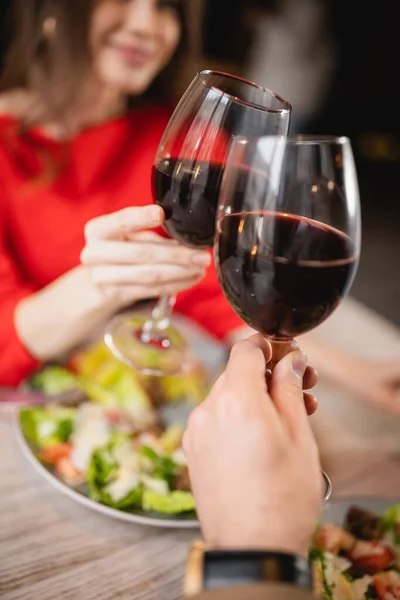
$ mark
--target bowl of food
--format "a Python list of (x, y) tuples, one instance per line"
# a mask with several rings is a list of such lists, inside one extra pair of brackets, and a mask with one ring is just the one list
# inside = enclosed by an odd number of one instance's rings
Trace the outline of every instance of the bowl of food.
[(374, 498), (338, 500), (329, 503), (323, 512), (321, 521), (318, 525), (311, 545), (310, 556), (314, 569), (315, 586), (318, 596), (326, 600), (400, 600), (400, 505), (392, 500)]
[(113, 355), (103, 340), (97, 341), (74, 353), (63, 363), (46, 365), (23, 383), (23, 390), (44, 401), (20, 406), (14, 414), (17, 436), (25, 455), (33, 466), (53, 485), (76, 501), (93, 509), (127, 521), (160, 526), (198, 527), (186, 461), (180, 445), (188, 415), (205, 397), (224, 364), (225, 351), (194, 331), (194, 350), (190, 367), (177, 374), (159, 377), (145, 375), (132, 369)]

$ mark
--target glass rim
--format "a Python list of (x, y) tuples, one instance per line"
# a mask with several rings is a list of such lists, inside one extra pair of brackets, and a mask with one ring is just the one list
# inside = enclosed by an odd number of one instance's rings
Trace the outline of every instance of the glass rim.
[[(292, 110), (291, 104), (278, 94), (267, 88), (252, 81), (239, 76), (230, 74), (225, 72), (211, 69), (205, 69), (198, 71), (197, 76), (201, 83), (208, 88), (218, 92), (221, 96), (225, 96), (238, 103), (265, 112), (269, 112), (279, 114), (290, 114)], [(218, 75), (229, 79), (238, 81), (255, 88), (261, 91), (265, 94), (275, 99), (279, 100), (282, 104), (282, 108), (268, 108), (259, 104), (249, 101), (224, 91), (217, 85), (210, 85), (205, 79), (205, 75)]]
[(320, 134), (315, 135), (313, 134), (297, 134), (295, 135), (290, 135), (286, 136), (282, 135), (274, 135), (248, 136), (235, 136), (233, 140), (232, 139), (233, 144), (244, 144), (257, 143), (262, 140), (283, 140), (285, 144), (298, 145), (304, 144), (313, 145), (330, 144), (343, 145), (351, 144), (349, 136), (326, 135)]

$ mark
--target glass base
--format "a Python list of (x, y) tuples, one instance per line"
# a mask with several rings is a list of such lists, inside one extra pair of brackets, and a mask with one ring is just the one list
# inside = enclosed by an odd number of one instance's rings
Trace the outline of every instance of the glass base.
[(176, 327), (172, 325), (168, 318), (158, 323), (151, 322), (151, 311), (146, 312), (123, 314), (114, 317), (109, 324), (105, 334), (105, 342), (115, 356), (133, 368), (147, 375), (158, 376), (175, 374), (185, 369), (192, 362), (187, 341), (180, 333)]

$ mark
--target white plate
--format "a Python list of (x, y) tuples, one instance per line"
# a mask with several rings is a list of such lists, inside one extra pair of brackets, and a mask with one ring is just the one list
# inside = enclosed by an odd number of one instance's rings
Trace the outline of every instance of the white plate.
[(24, 455), (35, 470), (55, 488), (60, 492), (82, 505), (92, 510), (112, 518), (136, 524), (165, 528), (186, 529), (195, 529), (199, 528), (199, 524), (196, 519), (179, 516), (173, 517), (169, 515), (165, 516), (158, 513), (154, 516), (139, 509), (137, 511), (127, 512), (109, 507), (92, 500), (82, 492), (74, 490), (54, 475), (51, 470), (44, 465), (37, 459), (31, 446), (25, 437), (20, 424), (19, 412), (14, 412), (14, 427), (17, 439)]
[[(35, 470), (60, 492), (82, 505), (92, 510), (107, 516), (127, 522), (149, 526), (180, 529), (195, 529), (199, 528), (198, 520), (180, 515), (175, 516), (148, 513), (139, 509), (134, 512), (127, 512), (109, 507), (92, 500), (82, 491), (76, 491), (58, 478), (51, 469), (44, 465), (36, 458), (33, 447), (25, 437), (20, 424), (19, 413), (23, 407), (22, 403), (12, 402), (10, 406), (10, 412), (17, 438), (24, 455)], [(216, 342), (195, 324), (175, 315), (174, 319), (180, 326), (191, 343), (193, 354), (199, 358), (209, 373), (211, 379), (215, 379), (226, 360), (226, 349), (220, 344)], [(164, 421), (173, 423), (186, 421), (188, 415), (187, 408), (183, 404), (180, 408), (172, 405), (163, 410)], [(60, 400), (60, 404), (64, 403)]]

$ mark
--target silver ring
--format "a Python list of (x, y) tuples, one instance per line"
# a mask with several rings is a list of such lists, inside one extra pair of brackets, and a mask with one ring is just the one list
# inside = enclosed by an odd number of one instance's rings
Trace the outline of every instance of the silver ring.
[(323, 498), (323, 502), (326, 503), (328, 502), (332, 494), (333, 489), (331, 481), (327, 474), (322, 470), (321, 471), (325, 485), (325, 492)]

